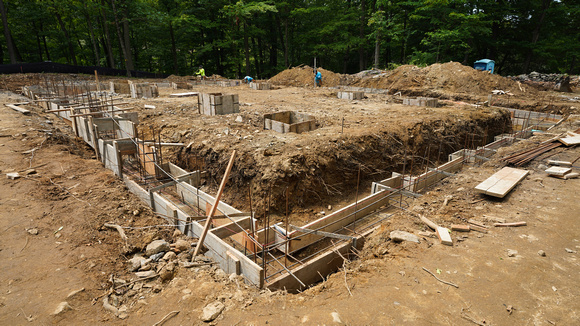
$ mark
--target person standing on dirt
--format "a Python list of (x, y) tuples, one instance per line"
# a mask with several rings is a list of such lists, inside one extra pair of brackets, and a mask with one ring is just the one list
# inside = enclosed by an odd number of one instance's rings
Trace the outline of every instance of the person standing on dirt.
[(320, 72), (316, 69), (314, 69), (315, 79), (315, 85), (316, 87), (320, 87), (322, 79), (322, 76)]
[(244, 79), (244, 83), (250, 84), (248, 83), (250, 83), (254, 80), (253, 78), (249, 76), (245, 76)]
[(201, 77), (202, 80), (206, 79), (205, 78), (205, 71), (202, 65), (201, 66), (200, 64), (199, 69), (196, 73), (196, 75)]

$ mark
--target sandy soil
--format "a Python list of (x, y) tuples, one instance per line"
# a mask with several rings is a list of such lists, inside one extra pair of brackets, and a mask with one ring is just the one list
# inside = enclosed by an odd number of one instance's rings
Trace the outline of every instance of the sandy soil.
[[(296, 295), (257, 290), (210, 267), (195, 269), (178, 268), (173, 279), (167, 282), (153, 281), (119, 295), (120, 304), (128, 308), (128, 317), (123, 321), (104, 309), (99, 296), (107, 293), (112, 284), (133, 279), (125, 266), (126, 258), (155, 238), (174, 239), (169, 228), (127, 229), (129, 242), (126, 247), (116, 231), (102, 227), (105, 221), (133, 227), (163, 224), (94, 158), (90, 148), (71, 138), (67, 126), (34, 108), (32, 116), (24, 116), (2, 105), (26, 100), (8, 92), (0, 94), (0, 256), (0, 320), (9, 325), (153, 324), (172, 311), (180, 312), (164, 325), (203, 324), (198, 317), (206, 304), (219, 300), (227, 307), (214, 324), (226, 325), (303, 324), (309, 325), (334, 324), (333, 317), (348, 325), (412, 324), (417, 325), (473, 325), (474, 321), (488, 325), (572, 325), (580, 322), (578, 297), (580, 233), (576, 226), (579, 209), (576, 200), (580, 179), (563, 180), (546, 177), (539, 158), (526, 167), (532, 173), (502, 201), (475, 194), (472, 188), (504, 165), (496, 159), (480, 167), (466, 166), (461, 173), (442, 182), (408, 207), (445, 226), (475, 217), (489, 225), (482, 215), (495, 215), (511, 221), (526, 221), (529, 226), (518, 228), (491, 228), (489, 233), (454, 234), (454, 247), (441, 246), (436, 239), (425, 237), (418, 243), (393, 244), (388, 235), (391, 230), (424, 231), (426, 226), (404, 211), (391, 218), (368, 240), (360, 258), (308, 291)], [(502, 121), (502, 114), (492, 110), (482, 112), (468, 107), (427, 109), (402, 107), (392, 98), (373, 95), (363, 101), (342, 103), (327, 89), (282, 88), (265, 93), (237, 88), (226, 89), (240, 93), (242, 123), (235, 122), (236, 117), (204, 117), (191, 113), (193, 105), (186, 99), (176, 101), (164, 98), (146, 101), (159, 107), (153, 110), (140, 110), (143, 124), (161, 127), (166, 140), (192, 142), (185, 153), (172, 153), (174, 158), (183, 160), (187, 153), (203, 157), (207, 169), (219, 180), (226, 156), (213, 153), (230, 151), (234, 148), (259, 153), (260, 160), (244, 157), (259, 175), (235, 180), (227, 201), (243, 209), (242, 196), (236, 197), (248, 180), (272, 180), (264, 175), (289, 173), (279, 167), (298, 154), (314, 165), (300, 164), (309, 170), (332, 153), (344, 153), (355, 157), (343, 166), (359, 162), (369, 166), (365, 180), (376, 180), (396, 169), (400, 153), (387, 160), (382, 154), (368, 155), (397, 143), (377, 140), (392, 137), (399, 141), (409, 140), (400, 135), (426, 136), (439, 127), (441, 136), (470, 125), (461, 121), (482, 121), (474, 131), (485, 131), (485, 121)], [(259, 131), (261, 114), (286, 109), (319, 114), (322, 127), (308, 137)], [(295, 202), (296, 219), (305, 218), (330, 203), (337, 209), (354, 193), (352, 188), (332, 201), (316, 204)], [(328, 163), (300, 176), (307, 181), (322, 170), (331, 174), (350, 172)], [(580, 155), (579, 148), (559, 149), (551, 159), (572, 160)], [(38, 172), (16, 180), (8, 180), (3, 174), (32, 167)], [(50, 315), (62, 301), (67, 301), (73, 309), (57, 316)], [(458, 284), (458, 289), (441, 283), (422, 269), (426, 267), (441, 279)], [(507, 155), (524, 144), (500, 150), (497, 156)], [(348, 150), (337, 151), (336, 142), (350, 145)], [(565, 123), (556, 132), (580, 127)], [(339, 133), (343, 115), (347, 122), (344, 134)], [(351, 174), (342, 177), (352, 182), (355, 165), (350, 165)], [(518, 250), (514, 257), (507, 256), (507, 249)], [(525, 142), (539, 142), (545, 138), (535, 137)], [(214, 189), (210, 176), (205, 187)], [(69, 292), (85, 288), (68, 299)], [(309, 147), (317, 152), (300, 154)], [(425, 146), (416, 151), (423, 156)], [(416, 144), (429, 143), (429, 137)], [(274, 155), (263, 155), (269, 148)], [(538, 255), (539, 250), (545, 251), (546, 257)], [(448, 205), (441, 206), (447, 195)], [(380, 132), (381, 137), (368, 136)], [(463, 137), (456, 145), (464, 145)]]

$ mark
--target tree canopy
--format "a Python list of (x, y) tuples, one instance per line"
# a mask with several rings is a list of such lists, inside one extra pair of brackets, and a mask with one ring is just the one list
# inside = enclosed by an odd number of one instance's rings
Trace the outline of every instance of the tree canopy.
[(471, 66), (475, 60), (486, 58), (496, 60), (496, 72), (503, 74), (518, 74), (533, 71), (578, 74), (580, 57), (580, 2), (576, 0), (294, 0), (268, 1), (219, 0), (0, 0), (0, 9), (3, 19), (0, 47), (0, 64), (44, 61), (183, 75), (190, 75), (202, 64), (210, 74), (241, 78), (245, 75), (267, 78), (286, 68), (302, 64), (317, 65), (336, 72), (352, 73), (371, 68), (389, 68), (403, 64), (427, 65), (438, 62), (457, 61)]

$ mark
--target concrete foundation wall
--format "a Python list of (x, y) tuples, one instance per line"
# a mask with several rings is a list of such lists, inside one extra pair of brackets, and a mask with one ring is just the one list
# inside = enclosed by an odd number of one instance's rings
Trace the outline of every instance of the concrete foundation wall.
[(348, 92), (339, 92), (338, 91), (337, 96), (339, 99), (356, 100), (362, 100), (364, 97), (364, 92), (360, 92), (356, 91)]
[(239, 113), (239, 96), (236, 94), (207, 93), (203, 93), (198, 96), (199, 106), (199, 110), (200, 114), (209, 115), (211, 116), (216, 115), (223, 115), (228, 114)]
[(290, 132), (299, 133), (310, 131), (316, 129), (316, 122), (313, 116), (308, 115), (299, 113), (296, 113), (292, 111), (285, 111), (276, 113), (264, 115), (264, 129), (269, 130), (273, 130), (280, 133), (286, 133)]
[(271, 83), (257, 82), (251, 82), (249, 85), (251, 89), (258, 90), (267, 90), (271, 89)]
[(438, 99), (432, 98), (423, 97), (419, 97), (414, 99), (412, 98), (407, 98), (403, 99), (403, 104), (406, 105), (420, 106), (433, 107), (437, 107), (438, 103)]

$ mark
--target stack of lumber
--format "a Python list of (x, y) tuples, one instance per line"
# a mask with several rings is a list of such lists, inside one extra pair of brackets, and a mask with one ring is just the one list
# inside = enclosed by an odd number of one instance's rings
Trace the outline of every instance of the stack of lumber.
[(576, 133), (577, 129), (575, 132), (572, 132), (568, 131), (566, 137), (562, 137), (558, 139), (560, 142), (567, 146), (574, 146), (580, 144), (580, 134)]
[(568, 179), (578, 177), (579, 173), (572, 173), (572, 168), (568, 167), (561, 167), (553, 166), (544, 171), (550, 176), (564, 179)]
[(528, 171), (507, 167), (505, 167), (499, 171), (475, 187), (475, 191), (482, 193), (492, 196), (502, 198), (514, 188), (528, 173)]

